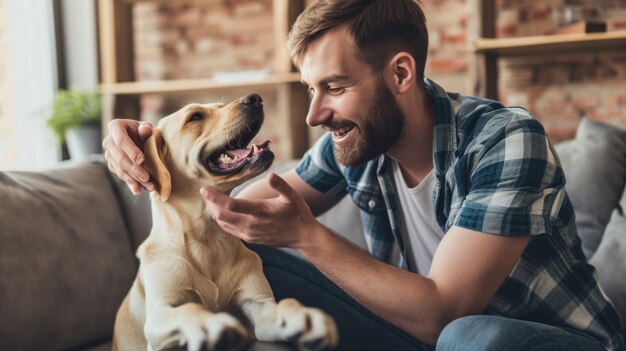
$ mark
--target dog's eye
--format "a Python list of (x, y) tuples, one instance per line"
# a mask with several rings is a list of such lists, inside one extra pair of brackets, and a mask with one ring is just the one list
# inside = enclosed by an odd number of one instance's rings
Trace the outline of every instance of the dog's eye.
[(189, 117), (188, 122), (198, 121), (204, 118), (204, 115), (200, 113), (194, 113)]

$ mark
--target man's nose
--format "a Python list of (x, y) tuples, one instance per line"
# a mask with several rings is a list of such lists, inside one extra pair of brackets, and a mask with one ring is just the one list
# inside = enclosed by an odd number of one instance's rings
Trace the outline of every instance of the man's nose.
[(329, 109), (323, 106), (322, 102), (317, 96), (313, 96), (306, 119), (306, 122), (309, 126), (314, 127), (322, 124), (328, 120), (332, 114)]

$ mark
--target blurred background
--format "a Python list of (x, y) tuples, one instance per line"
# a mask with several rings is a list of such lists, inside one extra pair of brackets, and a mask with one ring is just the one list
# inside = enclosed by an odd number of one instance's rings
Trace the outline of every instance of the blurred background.
[[(279, 163), (300, 156), (322, 131), (307, 128), (304, 122), (308, 102), (299, 78), (287, 57), (284, 42), (289, 27), (297, 15), (311, 0), (184, 0), (168, 1), (140, 0), (0, 0), (0, 170), (45, 168), (63, 159), (80, 157), (99, 150), (71, 151), (67, 144), (73, 140), (68, 130), (84, 126), (104, 126), (86, 137), (98, 146), (108, 121), (114, 118), (135, 118), (153, 122), (190, 102), (229, 101), (250, 92), (259, 92), (265, 100), (266, 123), (258, 139), (271, 139)], [(553, 143), (573, 138), (580, 119), (585, 115), (626, 129), (626, 0), (599, 1), (533, 0), (423, 0), (430, 34), (430, 44), (427, 75), (448, 90), (500, 99), (506, 104), (526, 107), (545, 124)]]

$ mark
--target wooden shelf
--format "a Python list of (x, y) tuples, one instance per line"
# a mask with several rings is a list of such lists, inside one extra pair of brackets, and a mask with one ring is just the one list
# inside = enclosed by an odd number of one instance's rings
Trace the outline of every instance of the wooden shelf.
[(302, 120), (302, 116), (306, 116), (308, 109), (308, 97), (305, 89), (299, 84), (300, 76), (293, 66), (285, 45), (289, 30), (299, 14), (304, 10), (305, 0), (272, 0), (272, 11), (274, 31), (274, 52), (271, 68), (267, 67), (267, 72), (277, 72), (265, 74), (260, 72), (246, 71), (219, 75), (214, 72), (214, 79), (180, 79), (149, 81), (136, 81), (133, 33), (133, 7), (136, 3), (145, 1), (166, 3), (179, 2), (205, 4), (223, 0), (98, 0), (98, 5), (101, 77), (100, 91), (103, 95), (103, 129), (106, 133), (108, 123), (115, 118), (137, 118), (141, 116), (140, 105), (140, 96), (147, 94), (181, 94), (197, 92), (215, 92), (226, 93), (232, 89), (253, 89), (258, 92), (270, 90), (276, 92), (275, 107), (278, 133), (284, 136), (281, 147), (284, 159), (301, 157), (308, 148), (309, 143), (307, 126)]
[(624, 52), (626, 48), (626, 31), (618, 31), (597, 33), (561, 34), (531, 36), (512, 38), (495, 38), (496, 34), (497, 9), (496, 0), (470, 0), (477, 18), (476, 33), (479, 39), (473, 43), (473, 51), (475, 55), (475, 69), (472, 73), (473, 94), (479, 96), (498, 100), (498, 60), (503, 57), (526, 56), (566, 55), (572, 53), (590, 53), (614, 51)]
[(478, 40), (475, 44), (474, 51), (480, 54), (497, 54), (503, 56), (509, 56), (522, 55), (526, 56), (552, 54), (552, 55), (561, 51), (573, 52), (595, 50), (602, 50), (604, 51), (613, 49), (622, 50), (626, 47), (626, 31), (615, 32), (576, 34), (551, 35), (533, 36), (513, 38), (483, 38)]
[(255, 88), (267, 86), (274, 86), (280, 84), (300, 82), (300, 75), (297, 71), (287, 73), (277, 73), (271, 74), (261, 79), (248, 80), (244, 81), (239, 80), (230, 82), (217, 81), (213, 79), (195, 79), (151, 81), (117, 82), (119, 83), (102, 83), (99, 88), (102, 94), (123, 95), (137, 95), (148, 94), (171, 93), (184, 93), (200, 91), (216, 91), (237, 88)]

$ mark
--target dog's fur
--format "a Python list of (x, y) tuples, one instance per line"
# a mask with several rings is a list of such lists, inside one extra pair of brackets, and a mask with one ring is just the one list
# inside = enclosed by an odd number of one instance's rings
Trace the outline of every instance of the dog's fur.
[(265, 144), (253, 148), (242, 163), (226, 172), (218, 170), (216, 156), (226, 149), (245, 147), (258, 131), (263, 121), (263, 103), (258, 95), (248, 95), (229, 104), (190, 104), (160, 121), (145, 146), (145, 166), (153, 176), (157, 190), (152, 193), (153, 226), (150, 235), (138, 250), (140, 267), (133, 285), (117, 313), (112, 350), (158, 350), (185, 345), (188, 350), (212, 349), (242, 349), (253, 339), (264, 341), (289, 341), (304, 349), (321, 349), (334, 347), (339, 341), (335, 324), (330, 316), (318, 309), (304, 307), (294, 299), (286, 299), (277, 304), (263, 272), (260, 258), (234, 237), (225, 233), (211, 218), (199, 193), (200, 187), (207, 186), (227, 194), (237, 185), (261, 173), (271, 165), (274, 157)]

